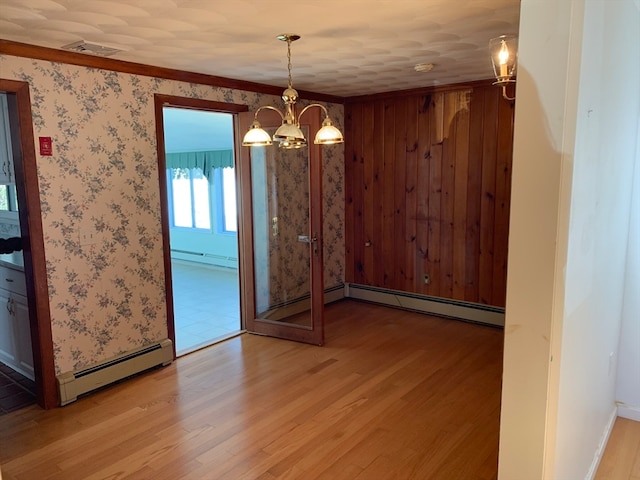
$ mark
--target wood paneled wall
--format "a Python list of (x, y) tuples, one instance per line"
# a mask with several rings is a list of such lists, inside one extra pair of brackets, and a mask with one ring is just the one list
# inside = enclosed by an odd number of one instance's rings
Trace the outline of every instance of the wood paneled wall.
[(500, 89), (487, 83), (380, 98), (352, 99), (345, 104), (346, 278), (349, 282), (501, 307), (505, 306), (507, 256), (513, 129), (513, 103), (503, 100)]

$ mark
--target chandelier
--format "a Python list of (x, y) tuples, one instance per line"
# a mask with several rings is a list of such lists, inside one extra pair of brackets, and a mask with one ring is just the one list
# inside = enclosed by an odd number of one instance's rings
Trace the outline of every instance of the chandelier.
[(493, 84), (502, 87), (503, 97), (508, 100), (515, 100), (515, 97), (509, 97), (506, 92), (508, 84), (515, 84), (515, 79), (517, 63), (517, 37), (510, 35), (503, 35), (490, 40), (489, 45), (494, 72), (497, 81)]
[[(291, 42), (298, 40), (301, 36), (294, 34), (282, 34), (276, 38), (287, 43), (288, 75), (288, 86), (281, 95), (285, 105), (284, 113), (273, 106), (261, 106), (256, 110), (253, 122), (243, 139), (242, 146), (263, 146), (272, 145), (274, 141), (278, 142), (279, 147), (287, 149), (306, 147), (307, 141), (300, 127), (300, 119), (305, 112), (314, 107), (320, 108), (324, 113), (325, 117), (320, 128), (316, 134), (314, 144), (325, 145), (343, 143), (344, 139), (339, 129), (335, 127), (329, 117), (327, 109), (323, 105), (316, 103), (305, 106), (296, 118), (295, 105), (298, 99), (298, 92), (292, 87), (291, 62)], [(272, 110), (280, 115), (282, 122), (274, 134), (272, 138), (262, 127), (258, 121), (258, 113), (265, 109)]]

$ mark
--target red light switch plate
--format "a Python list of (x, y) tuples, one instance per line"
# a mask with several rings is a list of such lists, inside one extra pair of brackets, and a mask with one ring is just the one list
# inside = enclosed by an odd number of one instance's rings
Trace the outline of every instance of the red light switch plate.
[(51, 156), (52, 154), (52, 141), (51, 137), (39, 137), (39, 139), (40, 155), (45, 156)]

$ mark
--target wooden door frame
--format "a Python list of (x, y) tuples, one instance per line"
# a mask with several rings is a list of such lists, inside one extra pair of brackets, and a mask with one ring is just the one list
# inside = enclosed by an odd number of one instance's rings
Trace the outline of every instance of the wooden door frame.
[[(38, 178), (29, 83), (20, 81), (0, 79), (0, 91), (8, 93), (9, 113), (11, 118), (18, 118), (19, 132), (11, 130), (11, 141), (14, 148), (13, 156), (19, 208), (19, 214), (24, 260), (24, 269), (27, 293), (37, 403), (43, 408), (48, 409), (58, 406), (58, 396), (54, 357), (44, 240)], [(19, 146), (20, 151), (16, 152), (15, 146)]]
[[(240, 256), (242, 261), (243, 271), (241, 282), (243, 328), (247, 329), (246, 321), (260, 322), (256, 333), (297, 341), (320, 345), (324, 344), (324, 321), (319, 323), (313, 340), (309, 340), (308, 330), (290, 327), (286, 336), (282, 335), (282, 326), (257, 319), (254, 290), (255, 275), (254, 256), (253, 220), (250, 147), (243, 147), (237, 165), (237, 173), (242, 191), (240, 208), (242, 225), (240, 243), (243, 252)], [(323, 248), (322, 196), (322, 160), (321, 145), (316, 145), (309, 137), (309, 164), (308, 168), (309, 196), (310, 236), (317, 232), (318, 240), (317, 247), (319, 254), (315, 259), (311, 251), (312, 247), (310, 243), (311, 291), (315, 288), (317, 293), (311, 295), (311, 310), (319, 313), (322, 319), (324, 315)], [(316, 132), (321, 126), (320, 112), (307, 112), (303, 125), (309, 126), (309, 132)], [(246, 131), (253, 120), (253, 115), (241, 115), (239, 124), (242, 131)], [(271, 112), (265, 111), (264, 117), (271, 116)], [(274, 145), (266, 148), (279, 148)]]
[[(156, 127), (157, 159), (158, 159), (161, 220), (164, 268), (165, 272), (165, 288), (167, 315), (167, 323), (168, 337), (172, 342), (173, 358), (176, 359), (175, 329), (173, 295), (170, 238), (170, 229), (168, 203), (168, 195), (166, 177), (166, 167), (163, 107), (169, 107), (208, 111), (233, 114), (234, 156), (238, 165), (240, 154), (239, 143), (239, 122), (237, 114), (248, 111), (248, 105), (229, 103), (200, 99), (161, 94), (154, 94), (154, 100)], [(239, 258), (239, 275), (242, 280), (242, 258)], [(238, 221), (238, 241), (241, 241), (240, 221)], [(239, 255), (242, 250), (239, 242), (238, 249)], [(238, 204), (238, 214), (242, 210)], [(241, 280), (240, 285), (242, 291), (243, 285)], [(239, 199), (239, 192), (235, 193)], [(236, 169), (236, 180), (238, 174)]]

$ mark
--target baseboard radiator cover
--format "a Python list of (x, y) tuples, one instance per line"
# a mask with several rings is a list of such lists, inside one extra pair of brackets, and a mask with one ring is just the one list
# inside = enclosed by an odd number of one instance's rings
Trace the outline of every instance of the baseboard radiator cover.
[(171, 249), (171, 258), (175, 260), (179, 260), (226, 268), (237, 269), (238, 267), (238, 259), (234, 257), (200, 252), (194, 252), (185, 250)]
[(440, 316), (500, 327), (504, 327), (504, 309), (485, 305), (459, 301), (436, 297), (350, 283), (345, 283), (345, 297), (362, 300), (394, 307)]
[(81, 395), (90, 392), (99, 388), (160, 365), (165, 366), (170, 364), (173, 360), (173, 348), (171, 339), (165, 339), (159, 342), (136, 349), (106, 360), (101, 363), (81, 370), (63, 373), (56, 376), (59, 390), (60, 405), (63, 406), (73, 402)]
[[(278, 321), (286, 318), (309, 310), (311, 295), (307, 294), (295, 299), (275, 304), (269, 305), (269, 310), (260, 313), (261, 318), (273, 321)], [(324, 304), (326, 305), (335, 302), (344, 298), (345, 287), (343, 283), (324, 290)]]

